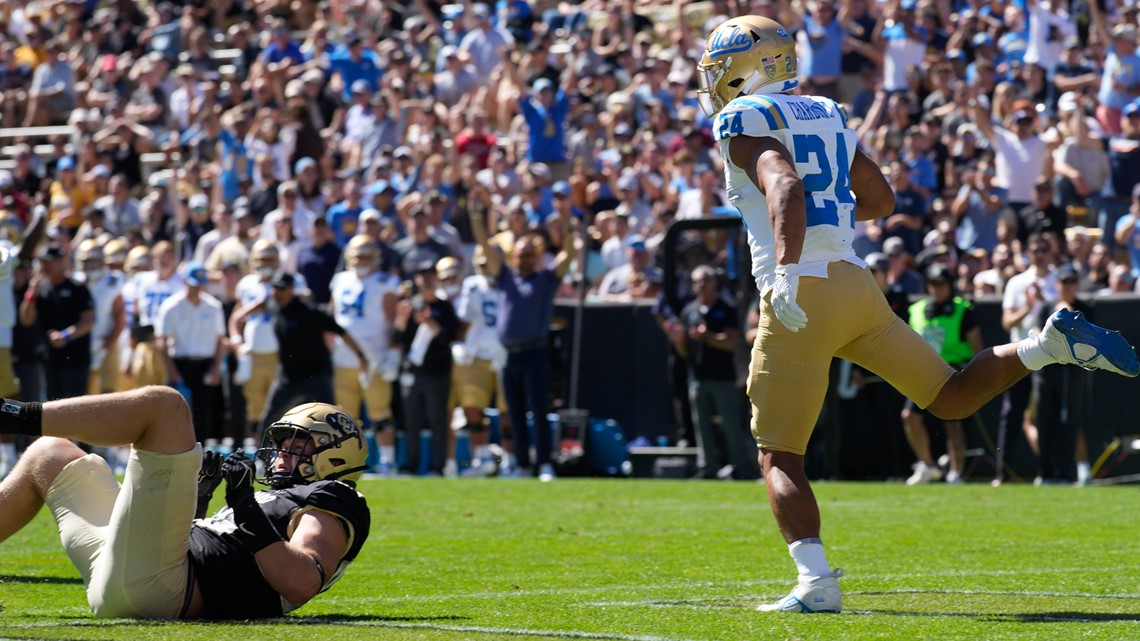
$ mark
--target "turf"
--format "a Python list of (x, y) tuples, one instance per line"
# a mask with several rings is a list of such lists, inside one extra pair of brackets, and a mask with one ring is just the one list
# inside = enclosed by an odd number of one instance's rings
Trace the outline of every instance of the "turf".
[(625, 640), (852, 639), (1140, 639), (1140, 569), (1132, 534), (1140, 523), (1134, 488), (939, 486), (817, 483), (831, 563), (846, 568), (844, 614), (807, 616), (754, 612), (754, 605), (784, 595), (795, 573), (766, 504), (762, 485), (739, 483), (564, 479), (545, 485), (527, 480), (400, 480), (363, 482), (373, 513), (373, 533), (360, 558), (335, 588), (283, 620), (254, 623), (163, 623), (95, 620), (88, 614), (80, 581), (61, 551), (47, 513), (0, 548), (0, 637), (28, 639), (240, 639), (244, 641), (294, 639), (372, 640), (613, 639)]

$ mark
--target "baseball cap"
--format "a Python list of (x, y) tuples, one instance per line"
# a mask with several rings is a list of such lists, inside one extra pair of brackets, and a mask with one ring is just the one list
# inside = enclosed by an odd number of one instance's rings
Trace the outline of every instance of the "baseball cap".
[(626, 123), (622, 122), (617, 124), (614, 128), (613, 132), (615, 136), (632, 136), (633, 132), (632, 128)]
[(191, 286), (198, 286), (205, 285), (208, 281), (206, 269), (203, 263), (196, 261), (192, 261), (186, 264), (183, 272), (186, 283)]
[(528, 169), (531, 174), (538, 177), (549, 179), (551, 175), (550, 167), (546, 164), (541, 162), (536, 162), (529, 165)]
[(1125, 106), (1122, 111), (1123, 116), (1129, 117), (1137, 113), (1140, 109), (1140, 100), (1134, 100)]
[(629, 237), (628, 244), (629, 247), (637, 251), (642, 251), (646, 250), (646, 243), (644, 237), (638, 234), (634, 234)]
[(296, 161), (294, 168), (294, 174), (301, 174), (305, 169), (317, 167), (317, 163), (312, 157), (304, 157)]
[(233, 211), (232, 216), (234, 220), (241, 220), (249, 218), (252, 218), (252, 211), (246, 206), (242, 206), (238, 207), (235, 207)]
[(488, 6), (480, 3), (476, 4), (472, 7), (473, 14), (477, 17), (483, 18), (489, 16)]
[(988, 33), (983, 32), (975, 35), (972, 41), (973, 46), (977, 47), (984, 46), (994, 46), (994, 38)]
[(667, 77), (667, 81), (671, 84), (676, 84), (687, 85), (689, 80), (689, 74), (682, 71), (672, 71)]
[(8, 188), (13, 184), (14, 180), (13, 174), (8, 170), (0, 170), (0, 189)]
[(931, 266), (926, 273), (926, 279), (928, 283), (933, 283), (937, 282), (946, 283), (951, 283), (953, 280), (953, 276), (949, 268), (946, 266), (940, 264)]
[(188, 205), (190, 209), (204, 209), (208, 207), (209, 201), (208, 197), (204, 194), (200, 193), (196, 193), (189, 197)]
[(1070, 265), (1063, 265), (1057, 269), (1057, 274), (1056, 274), (1058, 282), (1074, 282), (1080, 279), (1076, 270)]
[(92, 168), (92, 176), (97, 177), (108, 177), (112, 174), (110, 168), (103, 164), (99, 164)]
[(1070, 91), (1061, 94), (1058, 100), (1058, 111), (1062, 113), (1071, 113), (1077, 111), (1078, 107), (1077, 93)]
[(303, 83), (308, 83), (312, 82), (319, 83), (323, 83), (325, 79), (325, 75), (324, 72), (318, 69), (309, 69), (300, 76)]
[(873, 252), (868, 254), (865, 259), (870, 269), (877, 271), (887, 271), (889, 268), (889, 259), (887, 255), (881, 252)]
[(903, 240), (897, 236), (886, 239), (883, 244), (883, 252), (889, 256), (898, 256), (906, 253), (905, 244)]
[(453, 45), (446, 45), (440, 49), (440, 56), (443, 58), (450, 58), (458, 56), (458, 48)]
[(624, 174), (617, 179), (617, 188), (622, 191), (635, 189), (638, 183), (636, 175), (631, 174)]
[(388, 181), (381, 179), (370, 184), (367, 190), (367, 194), (371, 196), (375, 196), (383, 193), (387, 191), (394, 191), (394, 189)]
[(362, 223), (372, 220), (379, 222), (381, 218), (379, 211), (373, 208), (369, 208), (363, 210), (359, 216), (359, 222)]
[(1136, 28), (1127, 24), (1118, 24), (1111, 30), (1111, 37), (1125, 39), (1131, 41), (1136, 41)]
[(294, 289), (296, 286), (296, 279), (291, 273), (280, 273), (273, 281), (271, 287), (275, 289)]
[(1027, 110), (1022, 109), (1014, 112), (1011, 119), (1015, 122), (1027, 119), (1031, 120), (1035, 118), (1034, 114), (1033, 114)]
[(1079, 36), (1073, 35), (1065, 38), (1063, 42), (1064, 49), (1068, 49), (1081, 48), (1081, 42)]
[(411, 149), (408, 146), (405, 145), (397, 147), (392, 153), (393, 158), (410, 158), (412, 155)]
[(371, 93), (371, 86), (366, 79), (357, 79), (351, 85), (351, 93), (356, 94)]
[(75, 159), (69, 156), (64, 156), (58, 160), (56, 167), (58, 171), (69, 170), (75, 170)]
[(436, 263), (431, 260), (423, 260), (416, 264), (414, 271), (414, 273), (436, 273)]
[(66, 251), (60, 245), (54, 244), (49, 244), (40, 252), (39, 256), (40, 260), (58, 260), (64, 258), (66, 255)]
[(436, 202), (444, 202), (446, 199), (444, 195), (437, 189), (431, 189), (426, 192), (423, 197), (424, 201), (429, 203)]
[(535, 92), (541, 92), (547, 90), (553, 90), (554, 84), (549, 78), (541, 77), (533, 82), (533, 88)]
[(569, 194), (569, 186), (567, 181), (557, 181), (552, 185), (551, 190), (554, 195), (564, 196)]

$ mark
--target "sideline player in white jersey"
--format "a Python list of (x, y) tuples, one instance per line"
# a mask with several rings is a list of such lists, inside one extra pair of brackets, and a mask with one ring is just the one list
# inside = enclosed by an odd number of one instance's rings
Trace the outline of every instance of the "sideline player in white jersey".
[(115, 391), (126, 391), (134, 388), (135, 384), (132, 374), (132, 363), (135, 328), (137, 324), (136, 287), (136, 276), (153, 268), (149, 247), (140, 245), (127, 250), (125, 243), (117, 239), (112, 241), (104, 248), (105, 264), (108, 270), (116, 271), (115, 261), (119, 261), (118, 265), (124, 275), (124, 285), (121, 293), (124, 303), (125, 331), (120, 334), (119, 343), (119, 354), (120, 370)]
[(347, 331), (365, 353), (371, 365), (368, 374), (362, 374), (357, 356), (340, 337), (336, 338), (332, 356), (334, 368), (334, 389), (336, 404), (361, 425), (361, 408), (363, 403), (379, 446), (379, 462), (381, 474), (395, 470), (394, 426), (391, 421), (392, 383), (398, 376), (400, 349), (392, 345), (392, 324), (395, 317), (400, 282), (396, 276), (380, 270), (381, 254), (379, 244), (369, 235), (356, 235), (350, 239), (345, 249), (346, 270), (335, 274), (330, 283), (330, 311), (337, 323)]
[(89, 288), (95, 307), (95, 319), (91, 334), (91, 370), (88, 389), (89, 394), (107, 393), (116, 391), (119, 362), (118, 339), (125, 325), (124, 303), (122, 293), (125, 283), (124, 273), (106, 269), (106, 262), (102, 244), (95, 239), (86, 239), (77, 246), (74, 257), (77, 268), (76, 278)]
[(498, 382), (498, 375), (506, 360), (506, 351), (499, 339), (497, 330), (500, 314), (498, 293), (494, 281), (486, 276), (483, 269), (487, 261), (481, 247), (476, 246), (473, 261), (475, 273), (465, 278), (455, 307), (460, 322), (460, 340), (453, 347), (455, 366), (453, 373), (453, 388), (456, 402), (463, 412), (473, 454), (471, 475), (494, 474), (495, 459), (500, 457), (491, 453), (487, 428), (483, 414), (494, 398), (502, 416), (506, 414), (505, 400)]
[[(9, 398), (16, 396), (20, 390), (14, 371), (12, 355), (13, 331), (17, 318), (17, 307), (13, 294), (13, 271), (19, 261), (12, 238), (19, 243), (19, 232), (11, 236), (0, 236), (0, 391), (0, 395)], [(6, 476), (16, 463), (17, 455), (13, 436), (0, 436), (0, 479)]]
[(133, 378), (133, 386), (138, 387), (154, 384), (165, 384), (169, 382), (169, 374), (162, 356), (155, 346), (154, 327), (162, 303), (170, 297), (185, 288), (183, 277), (177, 273), (177, 263), (173, 245), (167, 241), (160, 241), (151, 249), (151, 257), (154, 266), (154, 270), (141, 272), (134, 277), (131, 292), (136, 317), (131, 329), (132, 333), (133, 352), (130, 363), (130, 371)]
[(917, 404), (944, 419), (964, 419), (1029, 372), (1054, 363), (1072, 363), (1134, 377), (1140, 372), (1134, 349), (1119, 334), (1089, 324), (1079, 313), (1058, 311), (1039, 335), (979, 353), (957, 373), (915, 332), (891, 311), (865, 264), (851, 249), (854, 222), (892, 214), (894, 195), (878, 166), (859, 150), (843, 109), (831, 99), (788, 94), (798, 86), (794, 38), (777, 22), (758, 16), (743, 16), (722, 23), (711, 34), (698, 67), (702, 104), (710, 116), (726, 167), (727, 193), (746, 224), (755, 275), (761, 298), (759, 327), (752, 353), (747, 392), (753, 406), (752, 433), (757, 440), (771, 508), (799, 572), (799, 582), (787, 597), (760, 610), (803, 612), (837, 612), (841, 610), (840, 571), (829, 568), (820, 537), (820, 513), (803, 468), (803, 456), (827, 389), (829, 364), (834, 355), (852, 361), (883, 377)]
[[(279, 348), (271, 317), (267, 309), (246, 315), (244, 327), (239, 333), (234, 320), (239, 310), (257, 306), (270, 298), (272, 282), (279, 273), (281, 266), (279, 250), (271, 241), (260, 239), (253, 244), (250, 251), (250, 273), (242, 278), (236, 286), (237, 306), (232, 315), (229, 330), (231, 341), (238, 355), (238, 364), (234, 382), (243, 386), (248, 426), (247, 436), (254, 436), (261, 433), (261, 417), (279, 366), (278, 352)], [(307, 290), (307, 286), (300, 275), (295, 275), (298, 294)]]

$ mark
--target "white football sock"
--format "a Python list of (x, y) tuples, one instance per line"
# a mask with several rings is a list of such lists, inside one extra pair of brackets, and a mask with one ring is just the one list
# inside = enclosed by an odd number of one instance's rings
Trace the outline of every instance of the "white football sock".
[(1019, 341), (1016, 346), (1018, 356), (1025, 367), (1031, 371), (1038, 371), (1044, 367), (1058, 362), (1056, 358), (1045, 350), (1043, 341), (1040, 334)]
[(811, 579), (827, 575), (831, 573), (821, 539), (817, 538), (809, 538), (796, 541), (789, 545), (789, 552), (797, 567), (801, 584)]
[(1091, 470), (1089, 462), (1086, 460), (1084, 461), (1078, 461), (1076, 465), (1077, 479), (1080, 482), (1085, 482), (1091, 478)]
[(14, 466), (17, 460), (17, 456), (14, 443), (0, 443), (0, 478), (5, 477), (11, 470)]
[(395, 447), (391, 445), (382, 445), (379, 449), (379, 457), (381, 465), (392, 465), (395, 461)]

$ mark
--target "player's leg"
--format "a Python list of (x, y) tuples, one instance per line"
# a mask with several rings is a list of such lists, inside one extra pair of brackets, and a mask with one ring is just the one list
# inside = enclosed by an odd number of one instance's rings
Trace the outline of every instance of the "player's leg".
[[(841, 268), (828, 271), (835, 279), (802, 278), (798, 300), (812, 320), (806, 328), (794, 335), (776, 320), (769, 301), (763, 300), (757, 335), (751, 358), (748, 395), (753, 405), (752, 432), (760, 448), (759, 462), (766, 481), (769, 504), (798, 571), (798, 584), (788, 596), (773, 604), (761, 606), (764, 611), (835, 612), (841, 610), (841, 597), (837, 579), (843, 572), (829, 568), (820, 534), (820, 515), (818, 505), (804, 469), (804, 454), (826, 393), (830, 363), (836, 347), (846, 342), (851, 318), (858, 316), (858, 309), (849, 309), (849, 296), (858, 295), (844, 280)], [(843, 314), (834, 313), (835, 308), (846, 310)]]
[(1052, 364), (1076, 364), (1088, 369), (1100, 369), (1135, 378), (1140, 372), (1140, 365), (1133, 347), (1117, 332), (1098, 327), (1088, 322), (1080, 312), (1059, 309), (1049, 320), (1041, 333), (1015, 343), (1007, 344), (983, 351), (949, 379), (928, 409), (942, 418), (957, 419), (968, 417), (988, 401), (1032, 372)]
[(127, 392), (95, 396), (86, 396), (43, 403), (22, 403), (5, 399), (0, 407), (0, 433), (34, 436), (54, 436), (71, 439), (98, 446), (134, 445), (138, 449), (169, 454), (186, 452), (194, 446), (194, 434), (188, 407), (180, 394), (171, 388), (154, 386)]
[(68, 440), (56, 438), (40, 438), (30, 444), (9, 475), (0, 484), (0, 514), (4, 515), (0, 522), (0, 542), (5, 540), (30, 522), (44, 504), (43, 499), (52, 483), (63, 468), (73, 461), (84, 456), (84, 452)]

